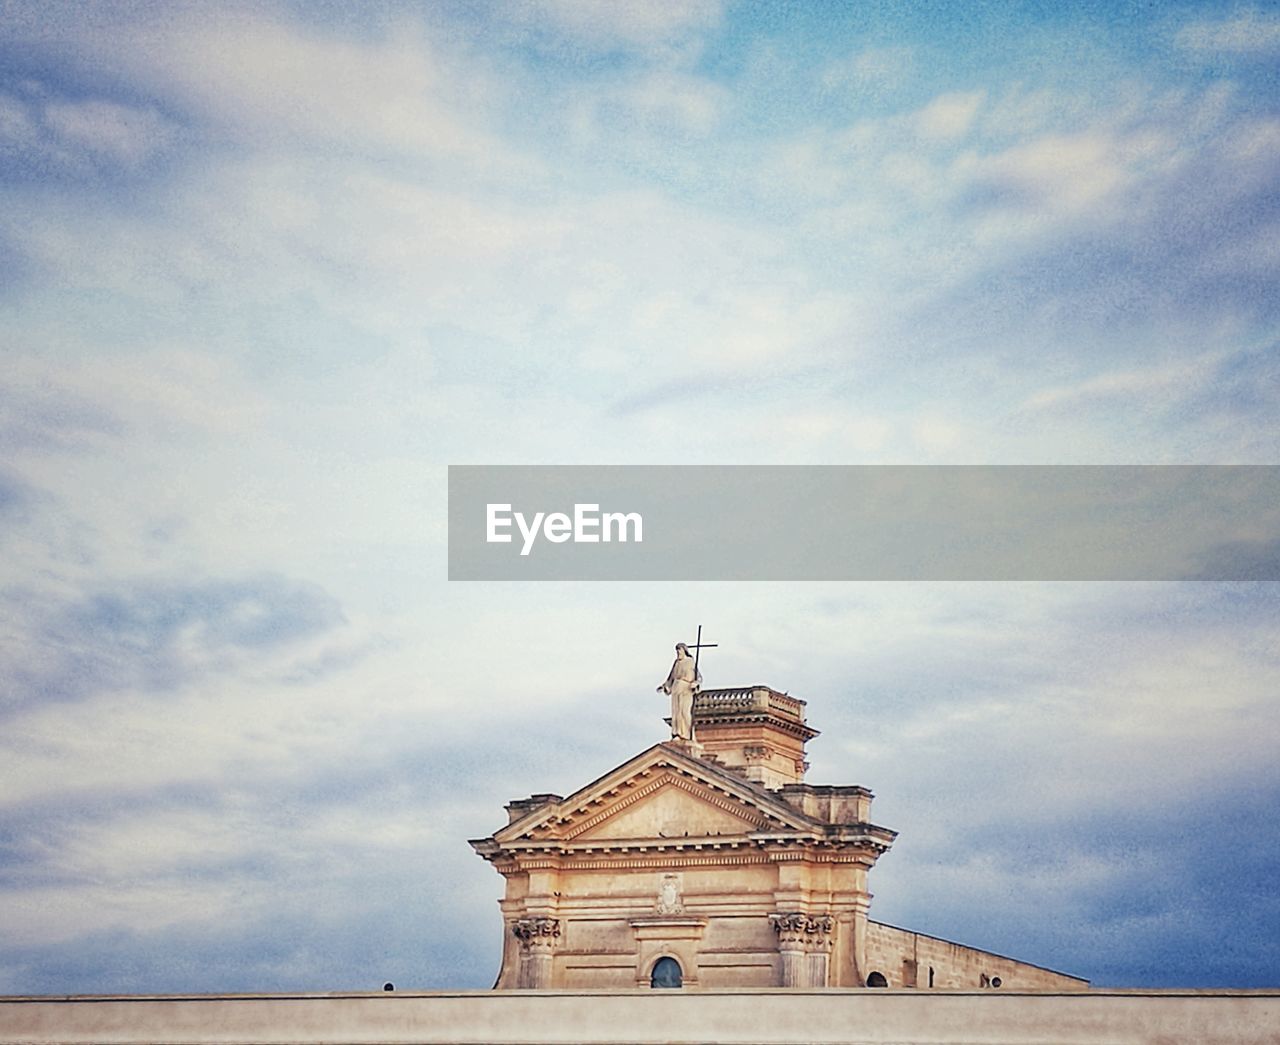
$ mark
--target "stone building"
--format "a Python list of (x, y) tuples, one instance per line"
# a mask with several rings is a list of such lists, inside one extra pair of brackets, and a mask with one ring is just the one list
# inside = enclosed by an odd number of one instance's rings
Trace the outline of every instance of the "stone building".
[(569, 796), (538, 794), (508, 804), (509, 824), (472, 846), (505, 877), (504, 946), (497, 989), (570, 989), (790, 987), (1006, 988), (1062, 991), (1088, 987), (1082, 979), (869, 920), (868, 873), (897, 836), (871, 820), (872, 792), (861, 786), (806, 783), (805, 744), (818, 734), (805, 722), (805, 702), (765, 686), (700, 691), (692, 701), (693, 736), (654, 745)]

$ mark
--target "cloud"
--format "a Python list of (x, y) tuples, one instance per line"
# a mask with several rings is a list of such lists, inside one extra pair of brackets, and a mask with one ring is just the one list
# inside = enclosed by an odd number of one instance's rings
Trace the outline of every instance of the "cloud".
[(60, 603), (38, 594), (11, 590), (6, 599), (23, 625), (11, 625), (6, 636), (7, 712), (44, 702), (80, 701), (94, 694), (113, 691), (156, 692), (179, 689), (203, 674), (229, 670), (244, 656), (297, 642), (339, 625), (343, 617), (332, 599), (312, 588), (270, 575), (241, 581), (212, 581), (196, 584), (169, 582), (134, 582), (117, 589), (89, 593), (73, 603)]
[[(25, 354), (14, 360), (0, 384), (0, 444), (15, 452), (97, 451), (132, 437), (170, 437), (179, 432), (241, 432), (260, 423), (267, 408), (262, 394), (249, 385), (233, 363), (171, 343), (122, 356), (74, 359), (55, 366)], [(53, 259), (46, 253), (42, 261), (49, 265)], [(58, 249), (51, 243), (42, 249)]]
[[(499, 826), (503, 801), (534, 790), (569, 790), (660, 737), (659, 699), (635, 680), (663, 674), (671, 618), (711, 611), (734, 640), (703, 665), (713, 685), (766, 681), (808, 698), (811, 722), (825, 734), (811, 745), (814, 783), (863, 783), (878, 792), (876, 819), (904, 833), (873, 874), (874, 916), (1097, 978), (1104, 954), (1123, 956), (1105, 970), (1111, 983), (1137, 980), (1126, 941), (1168, 946), (1158, 913), (1176, 911), (1180, 870), (1198, 857), (1147, 831), (1140, 856), (1125, 862), (1070, 824), (1095, 824), (1131, 839), (1135, 824), (1203, 823), (1193, 806), (1164, 821), (1170, 792), (1214, 795), (1270, 765), (1265, 692), (1275, 611), (1265, 586), (942, 586), (735, 586), (730, 593), (687, 585), (658, 617), (631, 592), (548, 595), (514, 584), (508, 592), (444, 593), (450, 611), (420, 668), (397, 678), (366, 668), (299, 689), (216, 677), (156, 708), (82, 705), (80, 737), (59, 738), (55, 720), (22, 720), (23, 749), (6, 760), (8, 864), (0, 857), (0, 903), (13, 936), (4, 954), (10, 990), (362, 989), (372, 968), (402, 986), (487, 987), (496, 967), (501, 927), (493, 902), (502, 885), (461, 843)], [(1160, 898), (1148, 923), (1128, 925), (1140, 894), (1121, 889), (1157, 866)], [(31, 767), (35, 751), (74, 741), (77, 757), (60, 779)], [(1038, 916), (1046, 909), (1077, 913), (1093, 953)], [(500, 766), (491, 759), (495, 713), (511, 737)], [(1141, 982), (1198, 982), (1175, 963)], [(571, 632), (576, 653), (570, 677), (564, 674), (564, 635)], [(1243, 861), (1224, 855), (1221, 873), (1248, 877)], [(110, 940), (119, 951), (108, 970), (99, 966)], [(1219, 762), (1225, 744), (1235, 753), (1229, 774)], [(1125, 897), (1114, 911), (1101, 909), (1108, 895)], [(423, 936), (457, 943), (421, 949)], [(56, 961), (69, 945), (86, 959)]]
[(670, 72), (650, 73), (636, 83), (621, 90), (614, 96), (612, 106), (608, 98), (603, 98), (594, 117), (595, 121), (621, 118), (633, 133), (645, 131), (681, 131), (699, 136), (708, 134), (714, 127), (720, 112), (728, 101), (727, 92), (717, 86), (687, 75)]
[(596, 51), (621, 49), (663, 52), (715, 27), (722, 17), (722, 3), (718, 0), (674, 0), (668, 3), (652, 4), (637, 0), (523, 0), (505, 7), (504, 15), (528, 30), (549, 27), (578, 45)]
[[(956, 788), (989, 793), (968, 815), (973, 823), (1011, 814), (1031, 780), (1043, 794), (1034, 807), (1018, 806), (1022, 822), (1105, 809), (1141, 815), (1157, 812), (1165, 786), (1239, 786), (1270, 763), (1251, 723), (1277, 713), (1258, 667), (1276, 658), (1260, 652), (1275, 632), (1275, 594), (1269, 585), (990, 585), (973, 586), (950, 597), (944, 586), (929, 587), (915, 599), (888, 605), (885, 622), (863, 627), (843, 655), (860, 681), (857, 703), (832, 707), (832, 731), (866, 770), (882, 779), (921, 813), (935, 808), (926, 799), (942, 778), (907, 779), (877, 752), (913, 751), (921, 766), (944, 765)], [(872, 616), (869, 610), (840, 606), (813, 637), (836, 636), (843, 620)], [(820, 683), (825, 691), (838, 692), (848, 686), (835, 673)], [(1222, 750), (1233, 751), (1230, 768), (1219, 763)], [(1001, 664), (998, 676), (983, 671), (982, 664)], [(911, 664), (902, 659), (907, 646), (913, 650)], [(981, 785), (983, 778), (1000, 781), (994, 788)]]
[(1211, 358), (1135, 370), (1105, 373), (1075, 384), (1041, 389), (1025, 400), (1019, 409), (1032, 411), (1051, 410), (1075, 410), (1085, 406), (1106, 406), (1116, 401), (1140, 402), (1153, 400), (1165, 406), (1170, 400), (1191, 394), (1192, 387), (1202, 386), (1215, 371), (1218, 357)]
[[(811, 722), (825, 734), (810, 745), (813, 782), (860, 781), (878, 793), (872, 818), (902, 833), (872, 874), (873, 917), (1092, 978), (1100, 985), (1267, 985), (1272, 965), (1258, 961), (1251, 941), (1257, 923), (1274, 927), (1280, 911), (1266, 890), (1267, 812), (1280, 784), (1262, 733), (1273, 729), (1278, 710), (1266, 679), (1277, 659), (1274, 584), (1191, 584), (1173, 585), (983, 585), (960, 590), (929, 584), (895, 597), (850, 593), (825, 615), (812, 605), (799, 613), (809, 648), (842, 646), (847, 669), (828, 656), (810, 662), (822, 675), (792, 689), (808, 699)], [(1202, 860), (1204, 824), (1219, 822), (1222, 809), (1237, 810), (1212, 863)], [(1240, 885), (1229, 902), (1221, 891), (1226, 880)], [(773, 641), (793, 645), (784, 628)], [(849, 692), (846, 700), (813, 696)]]
[[(1275, 606), (1255, 590), (1207, 584), (1156, 588), (873, 586), (463, 587), (443, 582), (444, 462), (773, 462), (1273, 459), (1277, 126), (1252, 88), (1201, 82), (1122, 46), (1101, 66), (1054, 25), (1026, 38), (1046, 75), (924, 59), (958, 50), (910, 30), (819, 41), (743, 6), (538, 4), (347, 15), (335, 9), (36, 5), (5, 21), (23, 72), (0, 101), (0, 136), (47, 173), (3, 185), (5, 287), (4, 447), (6, 729), (0, 733), (0, 923), (6, 925), (0, 990), (187, 990), (489, 985), (497, 962), (500, 882), (463, 843), (501, 824), (503, 802), (523, 792), (571, 789), (663, 736), (656, 684), (685, 622), (717, 621), (709, 684), (769, 681), (811, 700), (814, 781), (872, 785), (879, 818), (904, 834), (873, 877), (876, 915), (1117, 982), (1169, 982), (1190, 964), (1150, 965), (1162, 942), (1201, 956), (1225, 926), (1275, 928), (1275, 911), (1253, 898), (1268, 824), (1239, 794), (1269, 778)], [(1242, 824), (1218, 863), (1182, 845), (1198, 817), (1239, 806)], [(1241, 889), (1188, 888), (1210, 916), (1178, 918), (1171, 882), (1213, 868)]]
[(1280, 537), (1268, 540), (1239, 541), (1221, 544), (1206, 551), (1199, 578), (1224, 578), (1243, 581), (1280, 581)]
[(915, 121), (919, 134), (926, 139), (954, 140), (966, 134), (972, 125), (986, 97), (986, 91), (946, 93), (936, 98), (916, 114)]
[(1048, 219), (1063, 220), (1087, 216), (1114, 201), (1138, 179), (1140, 166), (1170, 152), (1173, 144), (1159, 135), (1137, 133), (1121, 138), (1097, 131), (1070, 135), (1051, 135), (972, 161), (962, 158), (957, 173), (968, 178), (972, 193), (1005, 213), (1017, 210)]
[(881, 95), (901, 85), (914, 70), (915, 57), (912, 48), (905, 46), (870, 47), (850, 56), (830, 63), (823, 68), (819, 82), (824, 91), (833, 93), (843, 91)]
[[(456, 53), (435, 43), (424, 22), (407, 17), (383, 21), (365, 37), (355, 38), (316, 24), (306, 24), (259, 7), (237, 6), (217, 11), (183, 6), (159, 20), (144, 8), (119, 12), (91, 29), (79, 18), (51, 19), (48, 30), (35, 35), (30, 46), (76, 68), (111, 66), (138, 96), (162, 100), (165, 110), (181, 114), (191, 133), (213, 142), (237, 141), (266, 151), (337, 147), (345, 154), (426, 157), (499, 167), (504, 156), (519, 168), (525, 162), (484, 129), (482, 113), (475, 103), (496, 82)], [(48, 117), (64, 138), (120, 160), (136, 157), (147, 138), (159, 135), (166, 125), (142, 113), (95, 99), (85, 104), (58, 103)]]
[(0, 471), (0, 514), (14, 510), (22, 506), (30, 496), (26, 484)]
[[(545, 749), (536, 742), (513, 745), (498, 765), (476, 754), (493, 721), (494, 704), (477, 701), (469, 730), (459, 736), (453, 721), (469, 710), (443, 705), (415, 726), (411, 710), (419, 695), (402, 684), (394, 694), (353, 691), (350, 676), (297, 691), (220, 676), (195, 699), (178, 693), (162, 708), (139, 713), (127, 704), (77, 709), (85, 727), (75, 738), (45, 733), (43, 721), (30, 714), (14, 727), (24, 744), (6, 759), (6, 799), (0, 812), (0, 912), (7, 929), (0, 979), (13, 990), (56, 984), (85, 991), (106, 989), (98, 963), (103, 945), (119, 949), (108, 977), (119, 991), (361, 989), (368, 968), (404, 986), (483, 987), (492, 982), (501, 940), (499, 878), (481, 866), (464, 842), (501, 824), (501, 805), (547, 767)], [(557, 757), (600, 764), (600, 738), (587, 724), (599, 708), (578, 706), (559, 718)], [(532, 737), (550, 709), (526, 691), (526, 705), (500, 705), (509, 728)], [(55, 781), (31, 763), (58, 745), (75, 749), (75, 771)], [(457, 946), (422, 948), (422, 940), (455, 933)], [(56, 961), (59, 951), (69, 946), (95, 961)], [(389, 718), (377, 703), (391, 695), (403, 712)]]
[(1185, 411), (1189, 417), (1209, 417), (1226, 420), (1252, 416), (1260, 419), (1273, 415), (1280, 403), (1280, 344), (1273, 340), (1265, 340), (1260, 344), (1222, 353), (1215, 360), (1213, 371), (1198, 382), (1189, 382), (1185, 390)]
[(78, 102), (62, 101), (45, 104), (44, 123), (61, 141), (78, 146), (93, 155), (115, 163), (127, 169), (138, 167), (167, 144), (172, 132), (167, 121), (153, 110), (144, 110), (100, 99)]
[[(1191, 796), (1156, 817), (1133, 816), (1122, 811), (1065, 818), (1045, 833), (1012, 822), (984, 826), (981, 845), (957, 862), (945, 842), (916, 849), (905, 834), (872, 874), (883, 883), (896, 873), (916, 879), (917, 895), (893, 898), (894, 918), (916, 928), (1091, 978), (1095, 987), (1144, 986), (1269, 987), (1279, 952), (1268, 930), (1280, 917), (1280, 907), (1267, 888), (1269, 858), (1259, 832), (1266, 836), (1266, 809), (1277, 797), (1275, 780), (1261, 778), (1250, 788), (1207, 801)], [(1213, 861), (1202, 860), (1205, 824), (1217, 823), (1221, 830)], [(928, 897), (948, 894), (964, 899), (943, 912)], [(1224, 905), (1221, 892), (1224, 881), (1232, 882), (1237, 901)], [(1234, 814), (1226, 824), (1214, 814), (1223, 800)], [(1061, 912), (1052, 920), (1039, 916), (1050, 907)]]
[[(55, 964), (55, 955), (68, 946), (95, 956), (103, 940), (115, 940), (120, 960), (113, 964), (118, 989), (139, 991), (208, 989), (213, 979), (224, 989), (328, 989), (344, 984), (359, 989), (371, 963), (393, 966), (381, 976), (420, 986), (427, 967), (433, 984), (456, 985), (459, 974), (478, 986), (492, 975), (500, 929), (495, 908), (492, 938), (481, 941), (468, 934), (469, 948), (425, 954), (411, 940), (475, 921), (467, 912), (490, 900), (493, 888), (450, 857), (465, 850), (471, 802), (457, 802), (423, 764), (450, 758), (422, 737), (413, 759), (371, 747), (349, 763), (304, 767), (296, 774), (272, 774), (269, 766), (243, 765), (236, 777), (213, 786), (161, 789), (132, 794), (111, 787), (67, 801), (49, 800), (0, 812), (0, 911), (4, 911), (8, 945), (0, 962), (0, 982), (76, 984), (93, 990), (96, 962)], [(466, 767), (456, 766), (450, 776), (456, 786), (468, 778)], [(256, 954), (236, 968), (234, 954)], [(196, 954), (213, 961), (203, 970)]]
[(1186, 25), (1177, 32), (1174, 42), (1178, 47), (1193, 51), (1236, 53), (1245, 55), (1268, 56), (1280, 54), (1280, 18), (1270, 14), (1264, 14), (1255, 9), (1244, 9), (1230, 17), (1216, 21), (1202, 20)]
[(63, 175), (79, 177), (138, 174), (171, 149), (177, 138), (177, 126), (153, 107), (127, 104), (107, 98), (72, 98), (55, 96), (38, 83), (28, 81), (22, 95), (0, 92), (0, 179), (30, 180)]
[[(1260, 345), (1237, 349), (1217, 348), (1197, 357), (1162, 362), (1150, 367), (1107, 370), (1073, 383), (1042, 388), (1026, 398), (1010, 416), (1018, 423), (1035, 423), (1046, 415), (1073, 418), (1086, 424), (1123, 408), (1133, 430), (1139, 425), (1185, 430), (1192, 425), (1211, 431), (1239, 427), (1248, 418), (1256, 418), (1256, 425), (1245, 424), (1234, 445), (1221, 442), (1215, 463), (1236, 463), (1272, 460), (1275, 437), (1262, 419), (1272, 417), (1280, 401), (1280, 368), (1273, 345), (1265, 341)], [(1220, 577), (1237, 575), (1235, 567), (1229, 567)], [(1239, 548), (1234, 552), (1248, 556), (1248, 548)], [(1224, 548), (1224, 564), (1233, 561)]]
[(6, 381), (0, 384), (0, 446), (11, 454), (32, 450), (45, 450), (85, 445), (98, 440), (119, 435), (123, 429), (122, 422), (109, 407), (63, 389)]

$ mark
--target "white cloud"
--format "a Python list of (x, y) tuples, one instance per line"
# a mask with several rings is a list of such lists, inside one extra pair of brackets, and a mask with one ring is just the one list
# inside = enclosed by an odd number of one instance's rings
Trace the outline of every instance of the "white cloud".
[(1230, 17), (1217, 21), (1202, 20), (1183, 27), (1175, 36), (1175, 43), (1186, 50), (1263, 55), (1280, 54), (1280, 19), (1271, 14), (1264, 14), (1255, 9), (1245, 9)]
[(826, 92), (846, 91), (852, 93), (884, 94), (901, 85), (914, 70), (914, 54), (911, 48), (903, 46), (866, 48), (853, 55), (830, 63), (823, 68), (819, 82)]
[(103, 34), (87, 43), (126, 67), (130, 76), (212, 126), (215, 136), (241, 138), (266, 151), (312, 146), (374, 156), (397, 155), (462, 161), (496, 171), (505, 167), (527, 171), (529, 161), (485, 129), (485, 110), (477, 104), (497, 83), (479, 66), (436, 44), (422, 24), (405, 19), (357, 41), (322, 29), (284, 22), (254, 11), (200, 12), (192, 9), (162, 21), (153, 20)]
[(781, 417), (770, 427), (769, 438), (776, 446), (781, 460), (814, 462), (823, 461), (846, 463), (877, 458), (888, 445), (895, 426), (891, 419), (872, 414), (853, 416), (839, 410), (797, 403), (794, 408), (783, 411)]
[(726, 286), (704, 286), (699, 293), (674, 296), (634, 314), (638, 340), (653, 342), (663, 337), (674, 340), (674, 354), (684, 361), (679, 370), (690, 380), (755, 373), (763, 368), (810, 366), (834, 353), (855, 353), (860, 324), (856, 306), (849, 298), (833, 294), (808, 292), (802, 289), (758, 285), (742, 287)]
[(966, 446), (972, 446), (972, 437), (963, 426), (948, 418), (928, 415), (919, 417), (911, 424), (911, 434), (914, 442), (926, 459), (935, 459), (939, 456), (957, 452), (964, 455)]
[[(698, 78), (669, 71), (649, 74), (641, 81), (620, 91), (616, 97), (623, 110), (625, 124), (632, 132), (639, 127), (658, 129), (672, 126), (682, 130), (705, 135), (713, 129), (720, 113), (729, 98), (724, 89)], [(608, 98), (601, 98), (601, 105), (609, 106)]]
[(986, 91), (948, 93), (937, 97), (914, 116), (917, 132), (925, 138), (950, 141), (964, 136), (969, 130), (986, 98)]
[(990, 100), (979, 122), (979, 133), (992, 141), (1019, 139), (1043, 132), (1047, 128), (1068, 126), (1097, 113), (1089, 98), (1039, 86), (1015, 83)]
[(22, 96), (0, 93), (0, 148), (34, 173), (45, 167), (82, 176), (97, 170), (134, 172), (144, 167), (152, 158), (170, 148), (176, 136), (176, 127), (152, 107), (128, 105), (102, 98), (74, 99), (51, 97), (38, 85), (28, 84)]
[(15, 358), (5, 374), (9, 394), (26, 397), (42, 415), (60, 416), (72, 411), (104, 419), (100, 428), (109, 431), (131, 430), (145, 438), (170, 436), (177, 430), (197, 429), (220, 437), (253, 429), (262, 419), (268, 405), (258, 388), (248, 381), (233, 360), (219, 359), (181, 344), (150, 345), (144, 350), (114, 357), (102, 354), (93, 357), (62, 360), (55, 367), (26, 355)]
[[(35, 493), (4, 521), (5, 580), (32, 598), (73, 603), (115, 579), (240, 576), (263, 568), (318, 585), (340, 602), (348, 624), (273, 650), (212, 649), (198, 623), (172, 637), (180, 678), (27, 706), (5, 720), (2, 799), (17, 817), (84, 805), (102, 819), (50, 834), (31, 866), (80, 883), (12, 892), (3, 919), (34, 941), (126, 926), (167, 931), (198, 901), (260, 921), (294, 891), (297, 863), (361, 837), (405, 880), (418, 874), (417, 840), (459, 842), (457, 782), (506, 735), (530, 766), (490, 765), (466, 806), (486, 826), (517, 790), (572, 787), (661, 736), (663, 658), (690, 623), (719, 620), (709, 685), (766, 680), (812, 700), (815, 780), (871, 784), (921, 837), (948, 838), (946, 794), (985, 797), (972, 808), (1034, 827), (1077, 809), (1114, 808), (1119, 788), (1143, 811), (1168, 801), (1163, 784), (1211, 789), (1230, 750), (1242, 775), (1267, 762), (1264, 693), (1274, 636), (1256, 630), (1160, 644), (1131, 619), (1106, 620), (1110, 598), (1044, 589), (735, 586), (462, 588), (444, 582), (444, 462), (759, 463), (1041, 459), (1173, 452), (1162, 430), (1132, 437), (1135, 406), (1212, 388), (1212, 360), (1189, 347), (1212, 321), (1142, 361), (1169, 329), (1153, 323), (1139, 344), (1081, 339), (1074, 311), (1106, 295), (1106, 273), (1071, 287), (1000, 288), (1082, 231), (1100, 248), (1140, 240), (1158, 255), (1163, 215), (1205, 221), (1202, 196), (1264, 191), (1275, 175), (1276, 125), (1245, 121), (1227, 89), (1010, 90), (962, 91), (943, 73), (930, 94), (831, 129), (802, 111), (769, 110), (777, 123), (735, 124), (756, 102), (686, 64), (721, 17), (717, 5), (543, 4), (486, 14), (574, 54), (625, 51), (607, 61), (559, 65), (554, 87), (501, 48), (404, 22), (351, 34), (241, 11), (236, 20), (187, 7), (151, 25), (100, 28), (98, 56), (155, 103), (55, 100), (20, 87), (0, 101), (0, 134), (19, 144), (38, 133), (114, 165), (142, 164), (175, 143), (187, 150), (142, 199), (6, 188), (5, 246), (34, 277), (9, 289), (8, 403), (35, 434), (5, 461)], [(778, 44), (767, 70), (786, 89), (883, 92), (924, 73), (905, 50), (868, 50), (816, 71)], [(44, 664), (53, 652), (22, 629), (34, 602), (16, 599), (1, 639), (12, 664)], [(1273, 260), (1262, 221), (1209, 262), (1263, 272)], [(462, 846), (439, 859), (459, 878), (499, 886)], [(372, 795), (350, 773), (385, 765), (412, 770)], [(311, 795), (305, 823), (284, 823), (270, 797)], [(1069, 860), (1050, 882), (1106, 882), (1098, 866)], [(1189, 158), (1216, 167), (1216, 183), (1181, 189)], [(1019, 402), (1035, 432), (1000, 430)], [(1145, 611), (1167, 616), (1172, 598), (1151, 594)], [(1223, 342), (1252, 334), (1242, 313)], [(1232, 431), (1195, 449), (1211, 458)], [(181, 133), (154, 114), (181, 113)]]
[[(913, 613), (900, 609), (881, 624), (865, 609), (831, 628), (831, 641), (841, 629), (858, 637), (847, 668), (878, 701), (858, 716), (865, 734), (836, 741), (855, 756), (867, 781), (906, 814), (947, 832), (949, 811), (928, 796), (946, 793), (982, 794), (965, 821), (996, 825), (1005, 817), (1024, 825), (1127, 811), (1138, 816), (1157, 814), (1170, 793), (1216, 786), (1238, 787), (1268, 772), (1270, 756), (1255, 723), (1275, 717), (1275, 706), (1262, 665), (1273, 661), (1275, 626), (1263, 598), (1256, 599), (1253, 615), (1214, 619), (1217, 599), (1232, 600), (1233, 589), (1151, 585), (989, 585), (953, 589), (933, 585)], [(912, 769), (897, 765), (902, 751), (914, 752)], [(905, 647), (913, 648), (916, 662), (907, 664)], [(945, 651), (938, 662), (928, 650)]]
[(1062, 410), (1096, 406), (1117, 401), (1153, 403), (1165, 407), (1200, 388), (1222, 359), (1221, 355), (1216, 353), (1206, 357), (1146, 368), (1107, 372), (1076, 383), (1045, 388), (1029, 396), (1021, 405), (1020, 409), (1029, 411)]
[(35, 126), (27, 105), (20, 99), (10, 94), (0, 92), (0, 142), (9, 149), (28, 147), (35, 135)]
[(127, 169), (137, 168), (172, 140), (173, 130), (169, 122), (153, 110), (137, 108), (99, 99), (81, 102), (59, 101), (48, 102), (44, 110), (44, 122), (62, 141), (79, 146), (98, 156), (111, 160)]
[(547, 24), (580, 44), (602, 50), (617, 48), (661, 48), (714, 27), (722, 17), (722, 0), (671, 0), (661, 3), (650, 3), (643, 0), (524, 0), (505, 7), (505, 15), (529, 27)]
[(1049, 215), (1069, 216), (1085, 211), (1105, 202), (1131, 183), (1135, 175), (1133, 160), (1145, 150), (1143, 141), (1126, 141), (1097, 131), (1071, 135), (1048, 135), (990, 156), (962, 159), (958, 170), (999, 193), (1006, 193), (1015, 207), (1024, 207)]

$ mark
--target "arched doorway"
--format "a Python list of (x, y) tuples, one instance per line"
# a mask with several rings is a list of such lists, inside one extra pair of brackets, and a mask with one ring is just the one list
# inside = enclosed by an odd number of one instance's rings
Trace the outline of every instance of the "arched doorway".
[(683, 979), (680, 964), (673, 958), (665, 955), (655, 963), (651, 976), (651, 987), (655, 989), (664, 989), (681, 988)]
[(867, 987), (872, 988), (888, 988), (887, 978), (880, 971), (874, 971), (867, 977)]

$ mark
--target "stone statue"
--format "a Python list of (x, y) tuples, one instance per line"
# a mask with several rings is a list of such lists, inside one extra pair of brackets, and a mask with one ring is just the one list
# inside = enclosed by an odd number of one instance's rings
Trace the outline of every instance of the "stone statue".
[(701, 677), (685, 643), (678, 643), (675, 648), (676, 658), (665, 682), (656, 689), (671, 696), (671, 730), (673, 739), (694, 740), (692, 714), (693, 698), (700, 688)]

